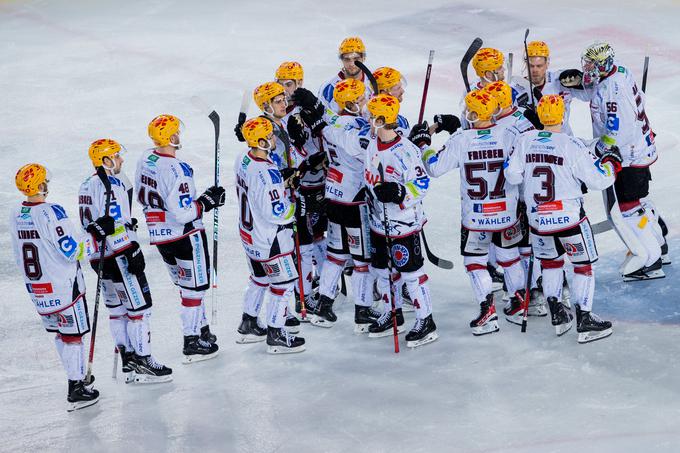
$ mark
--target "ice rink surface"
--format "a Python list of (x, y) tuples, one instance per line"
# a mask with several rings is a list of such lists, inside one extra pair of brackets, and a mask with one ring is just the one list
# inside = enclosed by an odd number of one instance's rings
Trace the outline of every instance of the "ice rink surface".
[[(154, 356), (174, 369), (174, 383), (155, 386), (130, 386), (111, 380), (112, 348), (104, 308), (101, 313), (94, 367), (102, 397), (98, 405), (70, 415), (65, 412), (66, 379), (49, 334), (43, 331), (12, 258), (6, 220), (0, 226), (0, 295), (0, 451), (446, 452), (672, 452), (680, 450), (680, 322), (678, 174), (680, 163), (677, 129), (680, 93), (680, 3), (667, 1), (569, 2), (484, 1), (480, 4), (446, 1), (329, 3), (309, 0), (286, 2), (158, 1), (0, 1), (0, 218), (7, 219), (10, 207), (21, 200), (13, 184), (17, 167), (32, 160), (46, 164), (53, 173), (49, 201), (61, 203), (72, 217), (77, 215), (76, 195), (80, 182), (92, 172), (86, 149), (96, 138), (111, 137), (127, 146), (127, 173), (132, 176), (135, 162), (150, 146), (145, 125), (158, 113), (173, 113), (186, 124), (180, 156), (195, 167), (199, 191), (212, 183), (212, 124), (189, 100), (197, 94), (222, 113), (222, 175), (230, 197), (233, 193), (232, 162), (242, 147), (232, 135), (242, 91), (269, 80), (280, 61), (297, 60), (305, 66), (305, 85), (314, 91), (338, 71), (337, 44), (348, 35), (361, 35), (368, 49), (367, 66), (396, 66), (409, 80), (402, 112), (415, 123), (429, 48), (436, 51), (426, 115), (457, 112), (463, 86), (457, 65), (473, 37), (481, 36), (487, 45), (520, 55), (524, 29), (552, 46), (552, 68), (579, 66), (581, 50), (597, 38), (610, 41), (620, 61), (640, 79), (644, 54), (651, 55), (647, 112), (656, 134), (660, 158), (653, 168), (652, 196), (670, 228), (671, 265), (664, 281), (622, 283), (616, 271), (625, 249), (612, 231), (597, 237), (600, 254), (594, 310), (615, 323), (613, 337), (587, 345), (577, 345), (575, 331), (557, 339), (548, 319), (531, 318), (527, 334), (501, 319), (500, 333), (475, 339), (466, 324), (478, 313), (458, 252), (459, 210), (457, 175), (434, 180), (425, 203), (430, 219), (426, 230), (434, 252), (455, 262), (454, 271), (444, 271), (427, 264), (440, 340), (419, 349), (393, 354), (391, 338), (373, 340), (352, 334), (352, 301), (337, 300), (338, 323), (330, 330), (304, 326), (308, 351), (292, 356), (268, 356), (262, 343), (243, 347), (234, 343), (248, 271), (236, 229), (236, 206), (231, 196), (221, 212), (217, 335), (221, 349), (219, 359), (190, 366), (182, 365), (179, 299), (157, 252), (149, 247), (145, 227), (140, 228), (154, 304), (152, 323)], [(577, 136), (591, 136), (587, 107), (575, 100), (571, 118)], [(600, 195), (588, 194), (586, 208), (593, 222), (604, 218)], [(89, 300), (94, 300), (95, 276), (88, 268)]]

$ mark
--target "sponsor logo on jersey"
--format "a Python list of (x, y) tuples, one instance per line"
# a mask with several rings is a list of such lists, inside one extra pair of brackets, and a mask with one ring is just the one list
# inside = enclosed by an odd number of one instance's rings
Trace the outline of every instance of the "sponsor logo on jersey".
[(546, 213), (563, 210), (563, 204), (561, 200), (539, 204), (537, 207), (537, 212), (542, 213)]
[(538, 221), (540, 226), (544, 226), (563, 225), (568, 224), (570, 220), (570, 216), (564, 216), (562, 217), (539, 217)]
[(194, 176), (193, 175), (193, 170), (189, 164), (182, 162), (179, 163), (179, 164), (185, 176), (190, 177)]
[(565, 243), (563, 245), (568, 256), (571, 256), (580, 255), (584, 253), (584, 248), (582, 244), (578, 243), (573, 244), (571, 243)]
[(77, 249), (77, 244), (75, 240), (70, 236), (64, 236), (58, 240), (58, 244), (60, 249), (65, 256), (69, 257), (75, 253)]
[(342, 183), (343, 177), (344, 177), (343, 173), (336, 169), (332, 167), (331, 166), (328, 170), (327, 176), (328, 180), (338, 183)]
[(542, 137), (535, 140), (542, 143), (547, 143), (552, 141), (551, 138), (546, 137)]
[(509, 241), (517, 237), (521, 232), (519, 228), (515, 226), (513, 226), (506, 229), (502, 231), (503, 238), (507, 241)]
[(246, 170), (251, 161), (251, 160), (247, 155), (243, 158), (241, 166), (245, 170)]
[(25, 214), (30, 213), (31, 208), (29, 207), (22, 207), (20, 212), (23, 214)]
[(354, 235), (349, 235), (348, 233), (347, 238), (348, 246), (354, 248), (352, 247), (356, 247), (360, 245), (360, 236)]
[(146, 162), (145, 160), (145, 165), (148, 167), (152, 168), (156, 167), (156, 163), (159, 157), (153, 154), (148, 156)]
[(396, 244), (391, 247), (391, 252), (393, 260), (397, 266), (401, 267), (405, 266), (408, 261), (410, 256), (408, 249), (404, 246), (400, 244)]
[(280, 267), (278, 263), (274, 262), (275, 263), (263, 263), (263, 266), (267, 275), (270, 276), (278, 276), (280, 273)]
[(241, 229), (239, 229), (239, 233), (242, 241), (246, 243), (251, 245), (253, 244), (253, 240), (251, 235), (243, 230)]
[(191, 268), (187, 268), (179, 266), (178, 267), (178, 277), (181, 279), (192, 279), (193, 272)]
[(284, 213), (285, 207), (284, 203), (280, 201), (279, 201), (272, 203), (272, 211), (275, 216), (280, 216)]
[(56, 204), (51, 206), (51, 207), (55, 214), (57, 220), (61, 220), (62, 219), (67, 218), (66, 212), (65, 212), (64, 208), (59, 205), (56, 205)]
[(478, 213), (487, 214), (491, 214), (505, 211), (507, 209), (506, 202), (502, 201), (503, 202), (485, 203), (473, 203), (473, 212)]
[(478, 138), (482, 136), (488, 136), (491, 134), (491, 130), (489, 129), (485, 129), (487, 130), (478, 130), (477, 133)]
[(371, 185), (375, 186), (379, 181), (380, 183), (380, 179), (379, 175), (373, 174), (370, 170), (366, 169), (364, 173), (364, 175), (365, 181)]
[(53, 288), (51, 282), (45, 283), (27, 283), (26, 285), (29, 293), (38, 295), (47, 294), (53, 293)]
[(538, 133), (538, 137), (550, 137), (552, 136), (552, 132), (544, 131)]
[[(423, 190), (427, 190), (429, 186), (429, 177), (424, 177), (418, 178), (414, 180), (413, 181), (413, 185), (419, 189)], [(416, 196), (418, 195), (412, 192), (413, 193), (415, 197)]]
[(166, 218), (165, 219), (165, 214), (164, 210), (159, 212), (149, 212), (145, 213), (146, 222), (151, 224), (156, 223), (160, 223), (165, 222)]
[(179, 195), (179, 207), (181, 208), (185, 208), (191, 205), (192, 202), (192, 198), (190, 194)]
[(282, 176), (279, 170), (277, 169), (267, 169), (268, 172), (273, 184), (279, 184), (283, 182)]
[(618, 131), (620, 126), (620, 121), (617, 115), (613, 113), (609, 113), (608, 115), (607, 113), (607, 129), (611, 131)]

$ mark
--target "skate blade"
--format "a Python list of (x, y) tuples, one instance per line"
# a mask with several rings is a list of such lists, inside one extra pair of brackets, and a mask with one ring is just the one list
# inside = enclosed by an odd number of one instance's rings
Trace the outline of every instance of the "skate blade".
[[(390, 328), (382, 332), (369, 332), (368, 336), (370, 337), (368, 338), (381, 338), (389, 336), (393, 336), (394, 332), (393, 331), (393, 327), (390, 327)], [(402, 325), (397, 327), (397, 333), (400, 334), (404, 333), (405, 329), (406, 328)]]
[(655, 279), (665, 278), (665, 274), (663, 270), (659, 269), (660, 270), (651, 271), (647, 273), (643, 276), (637, 276), (623, 275), (623, 282), (639, 281), (643, 281)]
[(556, 334), (558, 337), (563, 335), (569, 331), (572, 327), (573, 323), (572, 321), (567, 322), (569, 323), (565, 323), (557, 325), (555, 327)]
[(290, 327), (284, 327), (288, 333), (289, 332), (291, 334), (298, 334), (300, 331), (300, 327), (298, 326), (292, 326)]
[(540, 317), (544, 317), (548, 315), (548, 311), (545, 305), (542, 304), (538, 305), (531, 305), (530, 303), (528, 310), (528, 316)]
[(124, 380), (125, 384), (129, 384), (133, 382), (134, 382), (136, 373), (132, 371), (132, 372), (123, 373)]
[(139, 385), (157, 384), (171, 382), (173, 379), (173, 375), (155, 376), (144, 374), (137, 374), (134, 380), (134, 384)]
[(266, 353), (273, 354), (282, 354), (299, 353), (305, 351), (306, 349), (304, 345), (292, 348), (280, 346), (273, 346), (269, 345)]
[(608, 337), (613, 333), (612, 329), (610, 328), (600, 331), (580, 332), (578, 336), (578, 343), (582, 344), (591, 342)]
[(354, 329), (354, 333), (357, 334), (364, 334), (369, 332), (368, 328), (369, 330), (370, 323), (364, 324), (356, 324), (355, 322)]
[(260, 336), (252, 334), (249, 334), (245, 335), (241, 335), (234, 341), (238, 344), (247, 344), (260, 342), (266, 340), (266, 334)]
[(85, 408), (93, 405), (97, 403), (99, 399), (99, 397), (96, 398), (96, 399), (88, 401), (81, 401), (70, 403), (72, 402), (67, 402), (67, 412), (71, 412)]
[(523, 310), (520, 310), (520, 311), (512, 315), (505, 315), (505, 319), (509, 322), (513, 324), (519, 325), (521, 326), (522, 325), (523, 317)]
[(185, 364), (190, 364), (208, 360), (215, 358), (218, 355), (219, 351), (215, 351), (214, 353), (208, 354), (200, 354), (188, 355), (184, 355), (182, 363)]
[(314, 315), (311, 320), (311, 324), (317, 327), (330, 328), (334, 325), (335, 322), (332, 322), (325, 319), (317, 315)]
[(661, 255), (662, 265), (668, 265), (672, 264), (672, 262), (669, 255), (668, 257), (667, 253), (666, 255)]
[(300, 322), (303, 323), (309, 323), (311, 319), (311, 316), (308, 312), (305, 317), (306, 318), (302, 318), (301, 315), (297, 317)]
[(425, 345), (429, 343), (433, 342), (438, 339), (438, 335), (436, 331), (432, 332), (422, 339), (413, 341), (407, 341), (406, 346), (410, 348), (414, 348)]
[(493, 320), (488, 322), (482, 326), (474, 327), (472, 329), (472, 335), (479, 336), (484, 335), (492, 333), (499, 331), (499, 327), (497, 321)]

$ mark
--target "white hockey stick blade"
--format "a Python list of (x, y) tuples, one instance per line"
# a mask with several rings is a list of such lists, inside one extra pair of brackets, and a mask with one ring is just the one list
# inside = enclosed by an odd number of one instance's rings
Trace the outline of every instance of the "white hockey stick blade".
[(210, 114), (214, 110), (202, 97), (195, 95), (190, 98), (190, 100), (193, 106), (198, 110), (206, 115), (206, 116)]
[(239, 112), (241, 113), (245, 113), (247, 115), (250, 104), (251, 96), (250, 97), (250, 92), (248, 90), (244, 90), (242, 96), (242, 101), (241, 103)]
[(507, 69), (508, 75), (507, 80), (508, 82), (512, 81), (513, 71), (513, 60), (514, 56), (512, 52), (511, 51), (508, 55)]

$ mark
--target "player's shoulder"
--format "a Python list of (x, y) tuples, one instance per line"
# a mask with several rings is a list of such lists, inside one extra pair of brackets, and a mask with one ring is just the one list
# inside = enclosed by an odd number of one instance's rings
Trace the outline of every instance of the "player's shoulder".
[(328, 104), (333, 100), (334, 87), (341, 79), (339, 75), (335, 75), (335, 76), (323, 83), (320, 89), (320, 94)]
[(409, 129), (410, 127), (408, 120), (403, 116), (400, 114), (398, 114), (397, 119), (398, 127), (404, 129)]

